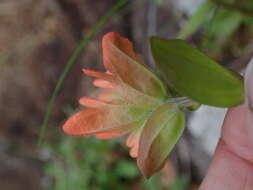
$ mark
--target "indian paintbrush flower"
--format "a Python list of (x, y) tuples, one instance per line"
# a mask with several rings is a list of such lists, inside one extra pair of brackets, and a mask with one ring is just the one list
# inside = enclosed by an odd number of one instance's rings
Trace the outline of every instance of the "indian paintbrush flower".
[(184, 126), (184, 114), (180, 106), (175, 100), (179, 100), (184, 103), (184, 98), (175, 98), (170, 98), (166, 85), (152, 72), (144, 65), (133, 49), (132, 43), (128, 39), (120, 37), (117, 33), (112, 32), (105, 35), (102, 40), (103, 56), (103, 61), (106, 72), (98, 72), (85, 69), (82, 71), (87, 75), (97, 78), (94, 82), (94, 85), (103, 89), (102, 93), (96, 98), (84, 97), (79, 100), (80, 104), (87, 107), (87, 109), (82, 110), (70, 117), (63, 126), (64, 132), (71, 135), (94, 135), (99, 139), (107, 139), (116, 138), (127, 134), (126, 143), (131, 149), (129, 154), (137, 159), (137, 164), (145, 177), (148, 178), (155, 172), (162, 168), (167, 158), (169, 153), (183, 132)]

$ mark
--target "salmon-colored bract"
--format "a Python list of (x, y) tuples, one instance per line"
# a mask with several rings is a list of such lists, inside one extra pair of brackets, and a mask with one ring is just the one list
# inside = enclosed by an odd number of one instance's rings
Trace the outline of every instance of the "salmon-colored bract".
[[(94, 85), (103, 89), (98, 98), (84, 97), (79, 100), (80, 104), (88, 108), (80, 111), (69, 118), (65, 123), (63, 127), (64, 132), (71, 135), (94, 135), (99, 139), (105, 139), (116, 138), (128, 134), (126, 141), (127, 146), (131, 147), (130, 156), (137, 158), (138, 165), (145, 177), (149, 177), (163, 166), (169, 152), (182, 132), (183, 120), (183, 114), (175, 103), (166, 103), (167, 96), (166, 88), (161, 80), (143, 64), (139, 62), (140, 59), (134, 51), (132, 43), (127, 39), (119, 36), (117, 33), (112, 32), (105, 35), (102, 40), (103, 56), (104, 66), (107, 72), (100, 72), (83, 69), (85, 74), (96, 78)], [(175, 128), (173, 124), (180, 124)]]

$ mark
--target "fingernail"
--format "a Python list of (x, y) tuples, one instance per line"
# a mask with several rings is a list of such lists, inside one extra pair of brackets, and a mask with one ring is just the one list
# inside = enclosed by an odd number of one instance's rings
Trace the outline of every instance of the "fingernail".
[(246, 127), (248, 128), (252, 143), (253, 145), (253, 58), (252, 58), (247, 67), (245, 75), (245, 103), (247, 108), (246, 108), (247, 113), (246, 118)]

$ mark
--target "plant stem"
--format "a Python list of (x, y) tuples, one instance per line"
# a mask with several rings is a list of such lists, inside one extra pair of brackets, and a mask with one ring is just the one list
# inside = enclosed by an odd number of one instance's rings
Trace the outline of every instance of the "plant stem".
[(81, 41), (79, 45), (75, 50), (67, 62), (65, 67), (58, 80), (55, 88), (53, 92), (47, 107), (47, 110), (43, 120), (39, 135), (38, 144), (40, 146), (42, 145), (42, 141), (44, 137), (48, 124), (50, 118), (52, 114), (56, 99), (58, 96), (66, 78), (68, 75), (72, 67), (76, 62), (76, 61), (88, 44), (98, 32), (101, 27), (120, 9), (129, 1), (127, 0), (119, 0), (112, 8), (108, 10), (105, 15), (101, 17), (99, 21), (95, 24), (91, 31), (87, 33)]

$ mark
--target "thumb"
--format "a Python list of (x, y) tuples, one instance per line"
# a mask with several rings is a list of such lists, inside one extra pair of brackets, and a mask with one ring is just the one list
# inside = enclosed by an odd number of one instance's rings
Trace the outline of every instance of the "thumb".
[(245, 105), (241, 105), (236, 107), (229, 110), (226, 116), (223, 124), (222, 133), (220, 140), (211, 163), (209, 167), (207, 175), (204, 180), (199, 190), (211, 190), (215, 189), (220, 190), (253, 190), (253, 150), (250, 144), (249, 136), (245, 126), (246, 107)]
[(222, 134), (214, 156), (210, 165), (207, 175), (204, 180), (199, 190), (210, 190), (214, 189), (225, 190), (249, 190), (253, 189), (253, 105), (253, 59), (252, 59), (246, 71), (245, 78), (245, 104), (229, 109), (224, 121), (222, 129)]

